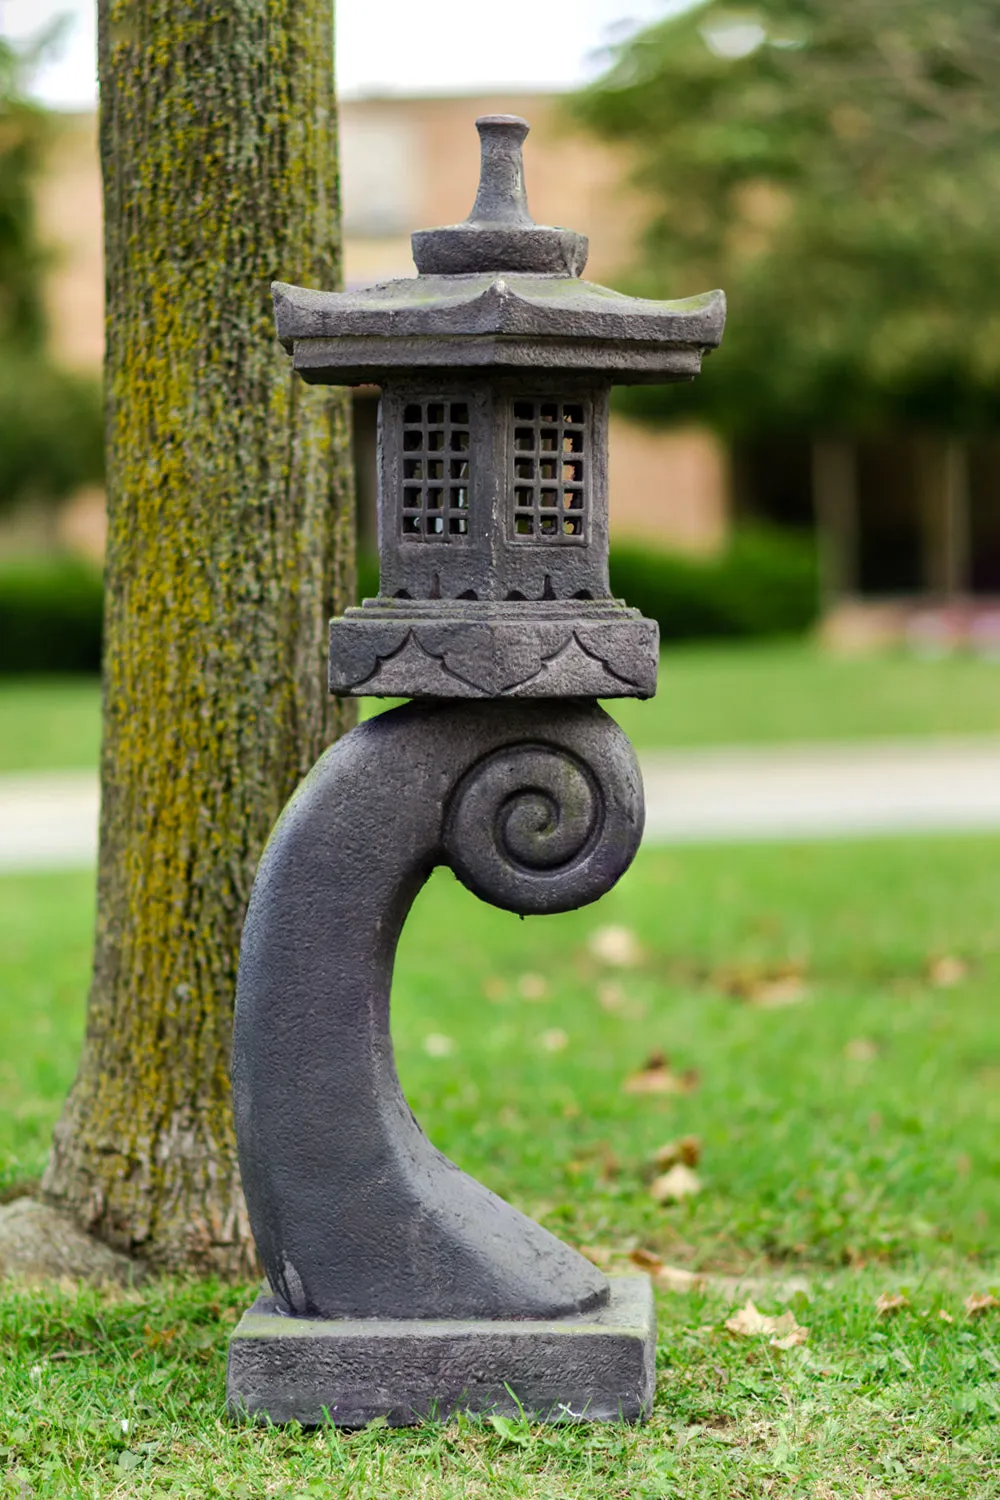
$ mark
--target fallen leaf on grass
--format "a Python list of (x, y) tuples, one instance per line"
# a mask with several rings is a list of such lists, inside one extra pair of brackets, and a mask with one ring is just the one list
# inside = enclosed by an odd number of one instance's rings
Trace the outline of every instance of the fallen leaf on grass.
[[(581, 1246), (581, 1253), (604, 1271), (625, 1269), (628, 1263), (649, 1275), (658, 1290), (683, 1295), (697, 1291), (714, 1290), (729, 1299), (758, 1295), (783, 1302), (800, 1293), (808, 1298), (812, 1295), (809, 1282), (800, 1277), (764, 1277), (740, 1276), (694, 1271), (666, 1264), (656, 1252), (640, 1246), (631, 1249), (597, 1246)], [(701, 1332), (715, 1332), (715, 1324), (705, 1324)], [(693, 1246), (685, 1246), (686, 1250), (693, 1253)]]
[(623, 1091), (630, 1094), (686, 1094), (694, 1091), (699, 1087), (700, 1077), (696, 1070), (688, 1069), (679, 1074), (674, 1073), (670, 1067), (668, 1058), (661, 1052), (654, 1052), (647, 1059), (640, 1071), (626, 1078), (623, 1084)]
[(656, 1151), (652, 1159), (654, 1163), (662, 1172), (679, 1163), (694, 1169), (700, 1162), (702, 1151), (702, 1144), (700, 1138), (694, 1135), (687, 1135), (678, 1139), (667, 1142)]
[(658, 1203), (678, 1202), (699, 1192), (702, 1185), (697, 1174), (680, 1161), (668, 1171), (654, 1180), (650, 1186), (650, 1195)]
[(616, 1253), (610, 1247), (594, 1245), (582, 1245), (578, 1247), (580, 1254), (600, 1269), (606, 1271), (612, 1266)]
[(638, 1246), (629, 1253), (629, 1260), (639, 1268), (653, 1274), (664, 1268), (664, 1263), (660, 1257), (653, 1252)]
[(928, 959), (926, 973), (928, 981), (936, 987), (949, 988), (960, 984), (968, 975), (968, 964), (962, 959), (954, 955), (935, 955)]
[(629, 1020), (642, 1020), (645, 1016), (647, 1007), (644, 1002), (630, 997), (617, 982), (611, 981), (598, 986), (596, 993), (598, 1002), (602, 1009), (610, 1014), (618, 1015)]
[(634, 932), (622, 926), (605, 926), (595, 930), (589, 939), (588, 946), (590, 953), (600, 961), (611, 967), (636, 967), (642, 960), (642, 951)]
[(809, 993), (807, 985), (800, 979), (789, 976), (760, 986), (754, 994), (747, 997), (747, 1003), (760, 1009), (774, 1009), (787, 1007), (803, 1001)]
[(788, 1313), (783, 1316), (791, 1319), (794, 1326), (786, 1336), (772, 1338), (770, 1342), (774, 1347), (787, 1350), (805, 1343), (808, 1338), (808, 1329), (794, 1322), (792, 1314)]
[[(147, 1322), (143, 1328), (143, 1332), (146, 1348), (152, 1350), (168, 1348), (176, 1337), (179, 1330), (175, 1327), (162, 1329), (156, 1329)], [(55, 1355), (50, 1357), (60, 1357)]]
[(876, 1044), (867, 1038), (857, 1038), (849, 1041), (844, 1048), (844, 1057), (852, 1061), (870, 1061), (876, 1059), (879, 1050)]
[(704, 1278), (684, 1269), (664, 1265), (653, 1277), (658, 1288), (674, 1293), (685, 1294), (702, 1289), (705, 1285)]
[(606, 1148), (601, 1157), (598, 1178), (601, 1183), (607, 1184), (616, 1180), (621, 1175), (621, 1162), (612, 1150)]
[(877, 1316), (882, 1317), (889, 1316), (909, 1307), (909, 1299), (903, 1293), (882, 1293), (878, 1298), (875, 1305)]
[(713, 977), (713, 984), (724, 993), (755, 1007), (765, 1009), (781, 1008), (798, 1003), (805, 999), (809, 992), (803, 967), (799, 964), (790, 962), (773, 965), (745, 965), (718, 971)]
[(659, 1289), (682, 1294), (704, 1287), (705, 1279), (690, 1271), (667, 1265), (654, 1253), (640, 1248), (631, 1252), (629, 1258), (633, 1264), (648, 1273)]
[(537, 1002), (545, 1000), (548, 994), (548, 984), (543, 976), (533, 973), (528, 973), (521, 976), (517, 983), (517, 991), (521, 999), (531, 1002)]
[(427, 1055), (434, 1058), (444, 1058), (453, 1054), (455, 1050), (455, 1043), (453, 1039), (445, 1035), (434, 1033), (425, 1037), (423, 1045)]
[(778, 1316), (769, 1316), (761, 1313), (752, 1300), (748, 1300), (744, 1307), (726, 1321), (725, 1326), (729, 1332), (742, 1337), (769, 1336), (769, 1343), (775, 1347), (789, 1349), (807, 1342), (809, 1329), (798, 1324), (792, 1312), (788, 1311)]
[(977, 1317), (1000, 1306), (1000, 1302), (994, 1295), (987, 1293), (971, 1293), (964, 1303), (965, 1311), (969, 1317)]
[(940, 1309), (938, 1313), (938, 1319), (948, 1324), (953, 1324), (954, 1320), (953, 1316), (943, 1309)]
[(597, 993), (598, 1002), (602, 1009), (611, 1014), (621, 1011), (626, 1005), (628, 997), (621, 986), (613, 981), (598, 986)]

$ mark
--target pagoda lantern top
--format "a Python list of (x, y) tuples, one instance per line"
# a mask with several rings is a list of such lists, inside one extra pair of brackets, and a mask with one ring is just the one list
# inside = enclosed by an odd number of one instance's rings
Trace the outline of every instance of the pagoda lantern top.
[(725, 318), (725, 298), (721, 290), (672, 302), (634, 298), (580, 279), (589, 251), (586, 237), (571, 230), (535, 224), (527, 210), (521, 150), (529, 125), (515, 116), (483, 116), (475, 122), (481, 138), (482, 174), (474, 209), (462, 224), (414, 232), (411, 245), (419, 275), (344, 293), (308, 290), (278, 282), (273, 287), (278, 335), (305, 379), (317, 383), (363, 384), (405, 369), (471, 368), (550, 369), (608, 373), (615, 384), (654, 383), (690, 378), (699, 372), (702, 355), (720, 344)]
[(379, 505), (380, 594), (331, 625), (331, 687), (334, 692), (395, 696), (649, 696), (655, 689), (657, 627), (610, 597), (607, 568), (607, 413), (611, 385), (689, 380), (722, 337), (726, 303), (721, 291), (677, 301), (639, 300), (582, 280), (588, 240), (573, 230), (535, 224), (527, 210), (521, 150), (529, 125), (513, 115), (479, 118), (482, 178), (472, 212), (464, 223), (416, 232), (411, 239), (418, 276), (342, 293), (274, 285), (277, 335), (309, 383), (381, 385)]

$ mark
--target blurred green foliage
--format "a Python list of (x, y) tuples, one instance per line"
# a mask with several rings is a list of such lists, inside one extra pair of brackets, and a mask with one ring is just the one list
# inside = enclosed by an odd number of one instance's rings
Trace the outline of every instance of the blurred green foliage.
[(54, 501), (63, 498), (85, 483), (99, 481), (103, 474), (103, 420), (101, 394), (97, 383), (59, 369), (42, 357), (0, 361), (0, 506), (28, 497)]
[(39, 557), (18, 557), (0, 562), (0, 675), (31, 673), (95, 673), (100, 671), (103, 601), (101, 573), (95, 566), (77, 558), (53, 554)]
[(656, 418), (699, 415), (731, 434), (860, 431), (897, 424), (971, 431), (995, 426), (1000, 418), (1000, 311), (995, 258), (1000, 232), (1000, 10), (992, 0), (759, 0), (746, 5), (706, 0), (623, 43), (608, 74), (572, 101), (575, 114), (604, 136), (629, 147), (651, 215), (630, 290), (650, 296), (683, 295), (721, 284), (730, 298), (730, 319), (722, 350), (708, 362), (703, 377), (685, 390), (638, 389), (623, 398), (631, 411)]
[(356, 583), (357, 601), (362, 601), (367, 598), (376, 598), (379, 593), (379, 563), (377, 553), (359, 550), (357, 557), (356, 572)]
[(45, 268), (45, 256), (38, 237), (34, 206), (34, 185), (43, 163), (44, 151), (49, 138), (49, 122), (43, 111), (25, 98), (21, 90), (26, 59), (0, 37), (0, 338), (4, 347), (26, 353), (36, 352), (44, 345), (45, 321), (42, 298), (42, 278)]
[(100, 391), (95, 381), (59, 369), (48, 356), (43, 286), (49, 260), (39, 234), (35, 211), (36, 186), (55, 128), (50, 116), (27, 98), (24, 89), (27, 73), (44, 48), (44, 38), (29, 52), (19, 51), (0, 37), (0, 509), (28, 499), (59, 500), (83, 484), (100, 480), (103, 472), (103, 428)]
[(807, 540), (770, 528), (759, 527), (735, 532), (723, 553), (704, 558), (658, 552), (638, 543), (615, 545), (610, 554), (611, 591), (647, 616), (658, 621), (663, 643), (728, 638), (757, 638), (801, 634), (815, 622), (819, 605), (818, 567), (815, 548)]

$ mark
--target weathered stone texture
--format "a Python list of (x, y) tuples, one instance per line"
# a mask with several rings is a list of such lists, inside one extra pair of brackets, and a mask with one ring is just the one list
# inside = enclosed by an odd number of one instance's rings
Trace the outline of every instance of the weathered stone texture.
[(382, 1417), (391, 1425), (408, 1425), (428, 1417), (445, 1418), (459, 1411), (559, 1422), (640, 1421), (651, 1412), (655, 1382), (656, 1315), (648, 1277), (612, 1277), (610, 1301), (597, 1312), (547, 1322), (429, 1320), (306, 1320), (280, 1316), (271, 1297), (262, 1295), (236, 1328), (230, 1348), (227, 1384), (230, 1414), (279, 1423), (296, 1420), (309, 1427), (329, 1422), (352, 1429)]

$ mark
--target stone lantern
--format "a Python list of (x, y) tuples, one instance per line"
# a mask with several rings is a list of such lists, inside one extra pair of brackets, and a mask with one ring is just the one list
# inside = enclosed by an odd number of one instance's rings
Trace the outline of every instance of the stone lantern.
[(477, 120), (482, 146), (482, 177), (472, 214), (464, 224), (415, 233), (412, 246), (419, 276), (348, 293), (317, 292), (279, 284), (275, 289), (277, 329), (307, 382), (380, 385), (378, 520), (381, 593), (331, 625), (330, 686), (335, 693), (395, 696), (651, 696), (656, 689), (657, 627), (610, 596), (608, 576), (608, 408), (611, 385), (690, 379), (721, 336), (725, 307), (721, 292), (674, 302), (641, 301), (580, 280), (588, 241), (571, 230), (536, 225), (528, 214), (520, 153), (528, 125), (513, 116)]
[(412, 236), (418, 276), (346, 294), (274, 286), (278, 335), (307, 382), (379, 385), (379, 595), (331, 622), (330, 685), (333, 692), (419, 699), (362, 724), (325, 753), (283, 812), (260, 863), (244, 929), (236, 1007), (233, 1087), (241, 1170), (250, 1219), (269, 1285), (233, 1334), (228, 1371), (229, 1410), (263, 1420), (358, 1426), (379, 1416), (398, 1424), (458, 1411), (532, 1414), (542, 1420), (640, 1420), (652, 1404), (655, 1315), (646, 1277), (606, 1277), (584, 1258), (449, 1163), (425, 1137), (402, 1096), (391, 1051), (389, 994), (396, 943), (413, 900), (435, 864), (446, 864), (480, 898), (523, 915), (570, 910), (601, 897), (629, 866), (643, 833), (642, 784), (631, 745), (595, 699), (655, 692), (657, 626), (609, 595), (607, 440), (610, 385), (690, 379), (722, 336), (722, 293), (675, 302), (639, 301), (580, 280), (588, 243), (572, 230), (536, 225), (527, 212), (521, 158), (526, 122), (501, 115), (479, 120), (483, 171), (468, 221)]

